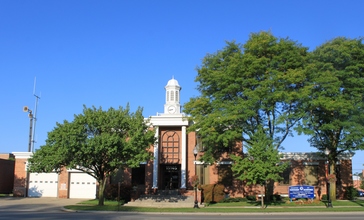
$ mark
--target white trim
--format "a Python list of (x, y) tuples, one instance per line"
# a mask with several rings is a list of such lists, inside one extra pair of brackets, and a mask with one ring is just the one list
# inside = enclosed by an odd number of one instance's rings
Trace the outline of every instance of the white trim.
[(69, 169), (68, 167), (67, 172), (72, 173), (87, 173), (85, 171), (74, 169)]
[(233, 161), (219, 161), (218, 160), (217, 165), (229, 165), (233, 164)]
[(155, 126), (188, 126), (189, 124), (189, 122), (187, 118), (182, 114), (173, 114), (175, 115), (167, 114), (162, 114), (164, 115), (156, 116), (151, 116), (149, 121), (150, 125)]
[(319, 165), (319, 162), (303, 162), (303, 165), (308, 166), (315, 166)]
[[(321, 155), (317, 152), (311, 152), (307, 153), (299, 152), (281, 152), (280, 154), (282, 155), (281, 160), (326, 160), (327, 158)], [(343, 153), (337, 156), (339, 157), (336, 157), (340, 160), (352, 160), (352, 158), (353, 154), (349, 153)]]
[(195, 159), (194, 164), (199, 165), (203, 165), (207, 164), (208, 165), (212, 165), (209, 163), (205, 163), (204, 161), (200, 161), (196, 160)]
[(12, 153), (15, 157), (17, 159), (26, 159), (30, 158), (33, 154), (32, 152), (12, 152)]

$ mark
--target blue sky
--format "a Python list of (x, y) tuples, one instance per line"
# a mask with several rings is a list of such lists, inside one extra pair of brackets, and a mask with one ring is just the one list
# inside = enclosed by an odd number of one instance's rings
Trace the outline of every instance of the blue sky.
[[(1, 102), (0, 143), (0, 153), (27, 151), (28, 147), (29, 119), (22, 110), (23, 106), (27, 106), (34, 111), (36, 99), (33, 95), (34, 81), (36, 76), (36, 95), (40, 96), (38, 107), (35, 141), (35, 150), (44, 144), (48, 134), (58, 122), (73, 119), (73, 115), (81, 113), (84, 105), (104, 108), (124, 106), (129, 102), (133, 111), (139, 106), (144, 107), (144, 115), (147, 117), (163, 111), (165, 96), (164, 86), (173, 75), (182, 87), (181, 96), (182, 104), (198, 94), (194, 80), (197, 74), (196, 68), (206, 54), (215, 52), (225, 47), (225, 40), (245, 43), (251, 32), (270, 31), (277, 37), (288, 37), (312, 49), (337, 36), (355, 38), (363, 36), (364, 1), (312, 0), (299, 1), (267, 0), (247, 1), (239, 0), (192, 0), (106, 1), (80, 0), (46, 1), (36, 0), (32, 1), (2, 0), (0, 4), (0, 98)], [(296, 137), (285, 140), (283, 146), (290, 152), (307, 152), (316, 151), (306, 141), (307, 137)], [(356, 153), (353, 159), (353, 172), (360, 172), (364, 167), (364, 151)]]

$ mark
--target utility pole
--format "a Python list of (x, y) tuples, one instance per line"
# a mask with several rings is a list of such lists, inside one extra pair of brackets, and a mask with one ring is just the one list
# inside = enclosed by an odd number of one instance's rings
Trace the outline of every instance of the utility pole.
[(28, 152), (32, 152), (32, 145), (33, 137), (32, 139), (33, 133), (33, 115), (32, 110), (31, 110), (26, 106), (24, 106), (23, 109), (24, 112), (28, 112), (29, 113), (28, 116), (30, 120), (29, 133), (29, 139)]

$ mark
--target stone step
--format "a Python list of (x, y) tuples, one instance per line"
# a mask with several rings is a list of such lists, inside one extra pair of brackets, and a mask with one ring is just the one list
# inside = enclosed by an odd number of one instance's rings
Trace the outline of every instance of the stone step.
[(193, 207), (194, 203), (194, 197), (192, 196), (172, 195), (143, 195), (134, 201), (129, 202), (123, 205), (125, 206), (129, 206), (146, 207)]
[(160, 190), (157, 192), (158, 193), (153, 195), (180, 195), (180, 190), (176, 189), (178, 190)]

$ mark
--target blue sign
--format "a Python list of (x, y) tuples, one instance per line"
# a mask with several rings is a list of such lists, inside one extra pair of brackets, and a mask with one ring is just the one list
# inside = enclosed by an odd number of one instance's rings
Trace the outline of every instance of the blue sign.
[(314, 190), (314, 186), (302, 185), (298, 185), (296, 186), (289, 186), (289, 198), (306, 198), (313, 199), (315, 196)]

